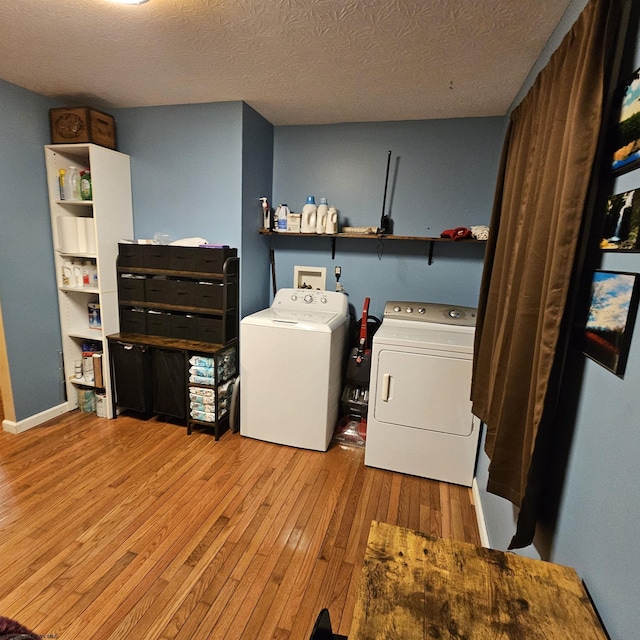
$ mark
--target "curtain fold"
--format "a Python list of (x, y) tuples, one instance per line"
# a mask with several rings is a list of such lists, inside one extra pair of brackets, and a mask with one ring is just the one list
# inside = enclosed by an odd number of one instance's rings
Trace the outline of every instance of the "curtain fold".
[(606, 73), (612, 56), (612, 29), (617, 31), (619, 4), (616, 0), (591, 0), (536, 80), (528, 94), (511, 115), (500, 166), (479, 301), (479, 321), (477, 325), (472, 390), (473, 411), (487, 426), (485, 449), (490, 461), (487, 491), (502, 496), (521, 508), (521, 521), (527, 532), (517, 531), (511, 546), (525, 546), (531, 542), (535, 520), (535, 499), (531, 492), (539, 483), (540, 464), (531, 464), (543, 455), (542, 443), (548, 442), (548, 434), (540, 433), (553, 425), (548, 399), (557, 395), (548, 387), (552, 371), (561, 352), (561, 328), (574, 268), (589, 185), (600, 134)]

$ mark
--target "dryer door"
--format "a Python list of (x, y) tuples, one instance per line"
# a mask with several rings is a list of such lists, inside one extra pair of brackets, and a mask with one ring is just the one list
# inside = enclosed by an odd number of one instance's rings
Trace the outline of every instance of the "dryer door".
[(436, 350), (405, 350), (401, 347), (388, 348), (381, 346), (374, 364), (376, 370), (374, 408), (374, 418), (379, 422), (468, 437), (472, 431), (470, 392), (472, 363), (471, 358)]

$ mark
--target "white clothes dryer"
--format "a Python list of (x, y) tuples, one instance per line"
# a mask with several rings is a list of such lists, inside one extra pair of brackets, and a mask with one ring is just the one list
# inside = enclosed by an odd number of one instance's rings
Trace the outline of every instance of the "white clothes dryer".
[(279, 289), (276, 294), (271, 307), (243, 318), (240, 324), (240, 433), (244, 436), (290, 446), (323, 451), (327, 450), (335, 428), (339, 410), (349, 322), (348, 299), (343, 293), (302, 289)]
[(366, 465), (471, 487), (474, 475), (481, 422), (471, 413), (470, 393), (476, 308), (430, 303), (392, 301), (386, 303), (382, 323), (372, 341), (371, 371), (365, 459)]

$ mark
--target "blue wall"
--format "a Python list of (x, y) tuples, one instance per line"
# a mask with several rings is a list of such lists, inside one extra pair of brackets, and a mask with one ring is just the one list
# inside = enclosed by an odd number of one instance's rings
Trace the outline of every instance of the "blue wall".
[(169, 235), (172, 240), (189, 237), (203, 237), (211, 243), (227, 244), (236, 247), (240, 244), (242, 173), (242, 102), (125, 109), (114, 110), (118, 131), (119, 150), (131, 156), (134, 226), (136, 238), (153, 238), (156, 233)]
[[(325, 198), (338, 209), (340, 225), (379, 226), (381, 217), (388, 152), (392, 150), (386, 212), (390, 213), (396, 235), (439, 236), (442, 231), (453, 227), (488, 224), (504, 130), (504, 118), (278, 127), (275, 131), (273, 204), (287, 203), (291, 211), (300, 212), (308, 195)], [(334, 266), (342, 267), (341, 280), (358, 314), (365, 296), (371, 298), (371, 314), (381, 316), (386, 300), (399, 299), (445, 302), (476, 306), (484, 249), (484, 245), (435, 244), (433, 265), (427, 266), (428, 246), (425, 242), (411, 242), (338, 239), (335, 261), (331, 259), (330, 241), (326, 238), (288, 236), (271, 238), (276, 254), (278, 288), (293, 286), (293, 265), (327, 268), (327, 289), (335, 289)]]
[(0, 294), (16, 421), (20, 421), (62, 403), (64, 398), (60, 365), (61, 340), (43, 146), (50, 142), (48, 109), (58, 105), (49, 100), (0, 80), (0, 191), (2, 198), (0, 209)]
[(258, 231), (262, 226), (262, 211), (260, 197), (267, 197), (271, 203), (273, 167), (273, 153), (274, 127), (247, 104), (243, 104), (242, 162), (242, 240), (241, 245), (242, 255), (247, 258), (241, 262), (242, 277), (241, 282), (242, 316), (247, 315), (269, 305), (269, 253), (266, 238), (259, 235)]
[[(120, 150), (131, 156), (131, 163), (135, 237), (152, 238), (157, 234), (168, 235), (171, 242), (182, 238), (201, 237), (211, 243), (226, 244), (238, 248), (241, 261), (241, 307), (246, 314), (267, 306), (268, 249), (258, 234), (260, 205), (258, 198), (264, 194), (270, 197), (273, 159), (273, 126), (242, 101), (223, 103), (169, 106), (115, 110)], [(243, 254), (251, 257), (244, 261)]]

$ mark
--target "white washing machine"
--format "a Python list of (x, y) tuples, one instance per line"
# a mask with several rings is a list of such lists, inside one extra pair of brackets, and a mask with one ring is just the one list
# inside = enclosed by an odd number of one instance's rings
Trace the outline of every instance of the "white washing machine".
[(474, 474), (481, 422), (471, 413), (470, 393), (476, 308), (429, 303), (390, 301), (386, 303), (382, 323), (372, 341), (371, 371), (365, 459), (366, 465), (471, 487)]
[(279, 289), (276, 294), (271, 307), (243, 318), (240, 327), (240, 433), (244, 436), (295, 447), (324, 451), (328, 449), (337, 421), (340, 399), (349, 321), (348, 300), (343, 293), (302, 289)]

